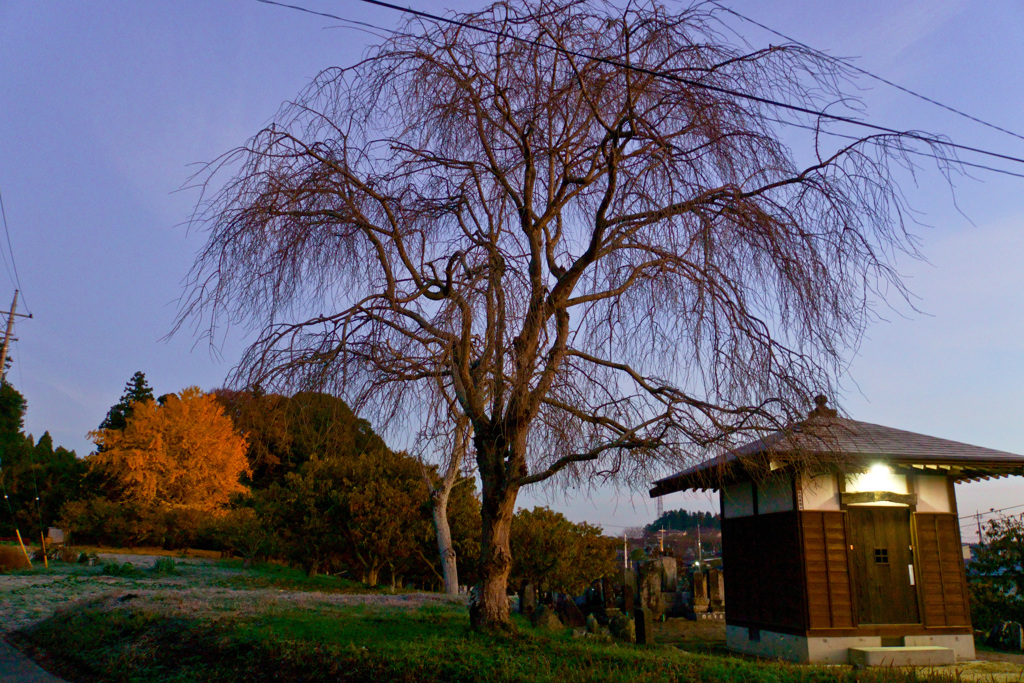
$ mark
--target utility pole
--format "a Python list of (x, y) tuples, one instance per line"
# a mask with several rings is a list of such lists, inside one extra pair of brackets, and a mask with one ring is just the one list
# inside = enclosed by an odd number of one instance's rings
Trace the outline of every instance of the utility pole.
[[(15, 316), (27, 318), (31, 318), (33, 315), (17, 314), (16, 309), (19, 290), (15, 290), (14, 297), (12, 302), (10, 311), (4, 312), (0, 311), (0, 314), (6, 314), (8, 317), (6, 329), (2, 346), (0, 349), (0, 382), (6, 374), (6, 364), (10, 342), (12, 338), (14, 321)], [(22, 550), (29, 565), (31, 568), (31, 562), (19, 530), (16, 526), (16, 535)], [(42, 547), (43, 553), (45, 559), (45, 540)], [(8, 454), (4, 453), (0, 455), (0, 461)], [(7, 496), (5, 489), (4, 496), (6, 502)], [(38, 503), (38, 494), (36, 499)]]
[(10, 342), (12, 339), (15, 316), (19, 316), (25, 318), (32, 318), (32, 315), (18, 314), (16, 310), (19, 291), (15, 290), (14, 297), (12, 302), (10, 311), (4, 312), (0, 310), (0, 314), (5, 314), (8, 316), (6, 330), (2, 346), (0, 350), (0, 380), (6, 375), (6, 364)]

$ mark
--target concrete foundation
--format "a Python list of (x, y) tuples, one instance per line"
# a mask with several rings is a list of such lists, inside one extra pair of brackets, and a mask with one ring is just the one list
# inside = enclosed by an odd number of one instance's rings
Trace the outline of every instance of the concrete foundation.
[(938, 666), (956, 664), (956, 655), (952, 649), (942, 647), (928, 646), (904, 647), (881, 647), (849, 648), (849, 663), (856, 667), (885, 666)]
[[(727, 625), (726, 630), (727, 647), (734, 651), (757, 656), (799, 662), (830, 664), (850, 664), (850, 649), (882, 648), (881, 636), (807, 637)], [(904, 648), (929, 647), (951, 650), (957, 662), (976, 658), (973, 637), (969, 634), (957, 635), (904, 636)]]

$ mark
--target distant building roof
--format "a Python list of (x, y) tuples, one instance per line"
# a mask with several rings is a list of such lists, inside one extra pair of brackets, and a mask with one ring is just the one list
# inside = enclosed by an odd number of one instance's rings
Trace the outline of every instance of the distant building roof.
[(848, 471), (858, 471), (880, 461), (903, 471), (937, 471), (963, 481), (1024, 474), (1024, 456), (874, 424), (838, 417), (835, 411), (826, 407), (824, 398), (819, 396), (816, 408), (805, 421), (796, 423), (784, 430), (776, 431), (715, 458), (655, 482), (650, 492), (652, 498), (686, 489), (716, 489), (759, 468), (774, 470), (781, 467), (810, 467)]

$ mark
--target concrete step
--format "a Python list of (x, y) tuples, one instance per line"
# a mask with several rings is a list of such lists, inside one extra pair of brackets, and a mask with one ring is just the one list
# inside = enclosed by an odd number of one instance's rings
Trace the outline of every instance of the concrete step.
[(848, 653), (849, 663), (857, 667), (882, 666), (934, 666), (952, 664), (956, 664), (956, 655), (954, 649), (935, 646), (898, 646), (896, 647), (863, 647), (849, 648)]

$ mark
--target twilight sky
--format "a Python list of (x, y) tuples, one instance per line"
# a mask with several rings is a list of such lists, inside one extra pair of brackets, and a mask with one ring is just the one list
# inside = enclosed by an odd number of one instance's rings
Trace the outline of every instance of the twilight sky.
[[(198, 165), (240, 144), (270, 121), (282, 102), (296, 95), (321, 68), (352, 64), (378, 38), (335, 21), (246, 0), (216, 2), (98, 2), (0, 0), (0, 185), (24, 298), (18, 308), (35, 316), (17, 323), (10, 380), (29, 400), (25, 429), (36, 436), (49, 429), (56, 443), (86, 454), (92, 447), (84, 434), (97, 426), (133, 371), (144, 371), (158, 395), (196, 384), (208, 390), (222, 384), (245, 340), (230, 334), (219, 358), (186, 330), (164, 342), (174, 319), (182, 281), (203, 239), (183, 227), (196, 203), (197, 192), (183, 188)], [(902, 184), (923, 225), (915, 230), (925, 261), (899, 261), (918, 311), (898, 300), (870, 330), (857, 356), (852, 358), (839, 405), (856, 419), (1024, 454), (1024, 229), (1024, 180), (979, 170), (954, 179), (955, 196), (933, 167), (924, 164), (916, 180)], [(1024, 134), (1024, 79), (1019, 43), (1024, 31), (1024, 6), (1012, 1), (920, 0), (821, 2), (809, 0), (723, 0), (730, 8), (834, 56), (852, 57), (858, 66), (993, 124)], [(865, 119), (872, 123), (945, 135), (957, 142), (1024, 158), (1024, 140), (989, 129), (864, 78)], [(610, 533), (654, 519), (654, 503), (643, 493), (598, 489), (590, 498), (552, 493), (523, 496), (523, 504), (546, 503), (577, 520), (603, 524)], [(958, 487), (961, 515), (1024, 504), (1024, 481), (1007, 479)], [(351, 0), (303, 0), (297, 4), (385, 27), (397, 26), (399, 15)], [(755, 47), (784, 41), (736, 18), (729, 23)], [(483, 2), (404, 0), (420, 10), (475, 9)], [(709, 508), (708, 498), (676, 494), (665, 499), (666, 507)], [(16, 285), (6, 271), (0, 273), (0, 303), (6, 311)], [(964, 155), (963, 159), (1024, 173), (1024, 165)]]

